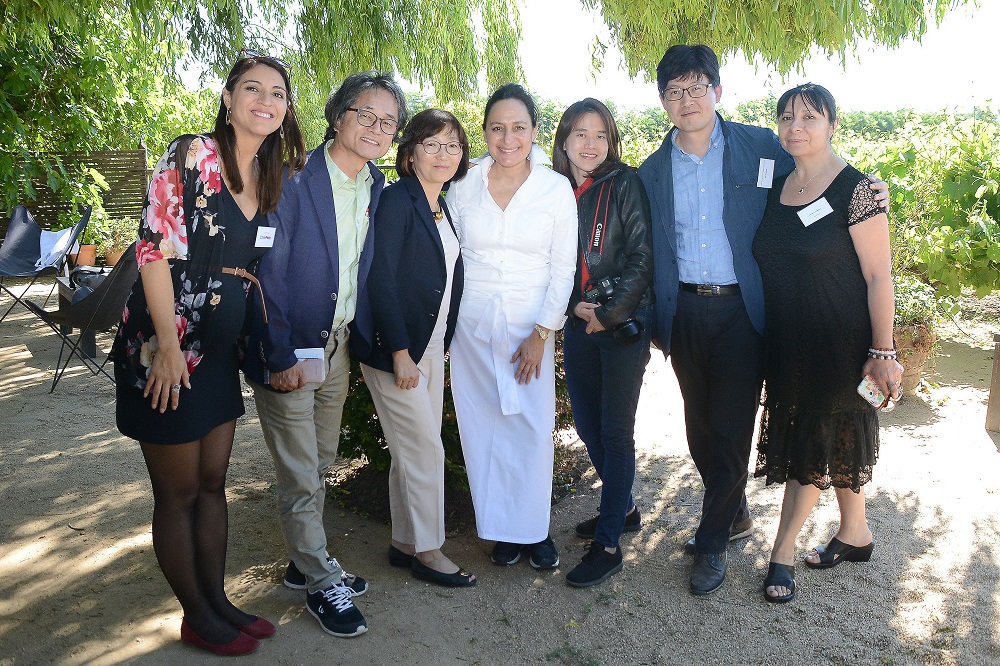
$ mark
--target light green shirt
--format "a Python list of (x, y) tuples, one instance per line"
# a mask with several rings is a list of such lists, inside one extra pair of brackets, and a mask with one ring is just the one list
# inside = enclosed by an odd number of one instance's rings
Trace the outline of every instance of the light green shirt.
[(369, 225), (369, 208), (373, 176), (366, 165), (353, 181), (336, 164), (330, 156), (331, 141), (324, 145), (324, 153), (332, 187), (335, 208), (338, 238), (339, 278), (339, 290), (332, 328), (338, 329), (351, 322), (355, 317), (358, 282), (358, 265)]

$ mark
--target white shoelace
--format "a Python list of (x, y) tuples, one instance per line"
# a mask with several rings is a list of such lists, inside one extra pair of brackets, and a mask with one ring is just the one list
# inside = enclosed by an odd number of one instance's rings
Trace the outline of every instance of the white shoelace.
[[(342, 576), (341, 579), (344, 584), (350, 588), (356, 579), (356, 576), (347, 572), (343, 568), (339, 563), (336, 558), (328, 558), (328, 561), (335, 566), (341, 568), (342, 572)], [(356, 596), (358, 593), (351, 588), (351, 592), (352, 596)]]
[(322, 595), (327, 602), (334, 606), (338, 613), (342, 613), (349, 610), (354, 606), (352, 600), (352, 590), (344, 585), (335, 585), (322, 591)]

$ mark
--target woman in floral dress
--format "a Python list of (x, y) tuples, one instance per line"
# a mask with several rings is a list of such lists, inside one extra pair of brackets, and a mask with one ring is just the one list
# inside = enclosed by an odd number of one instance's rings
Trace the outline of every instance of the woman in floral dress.
[(139, 441), (150, 476), (154, 495), (153, 546), (161, 569), (183, 609), (181, 640), (219, 654), (245, 654), (257, 648), (257, 639), (274, 634), (273, 624), (237, 609), (223, 590), (228, 524), (225, 481), (237, 420), (244, 412), (239, 375), (239, 341), (246, 316), (249, 281), (236, 272), (251, 266), (269, 247), (266, 213), (273, 209), (280, 194), (285, 162), (295, 171), (304, 164), (304, 146), (292, 106), (290, 81), (283, 62), (246, 51), (227, 76), (213, 133), (182, 136), (173, 141), (154, 170), (140, 226), (136, 252), (140, 273), (127, 303), (113, 353), (117, 388), (116, 418), (120, 432)]

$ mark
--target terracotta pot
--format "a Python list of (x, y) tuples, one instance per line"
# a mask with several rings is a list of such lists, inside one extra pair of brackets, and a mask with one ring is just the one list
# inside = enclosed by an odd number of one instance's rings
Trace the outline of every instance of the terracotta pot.
[(124, 253), (124, 251), (117, 251), (113, 252), (105, 252), (105, 262), (106, 266), (114, 266), (120, 260)]
[(72, 256), (75, 266), (91, 266), (95, 265), (96, 257), (96, 244), (86, 244), (84, 245), (80, 245), (78, 254), (73, 256)]
[(905, 367), (902, 379), (902, 391), (904, 395), (909, 396), (915, 395), (926, 363), (931, 358), (936, 337), (936, 333), (927, 325), (920, 324), (894, 327), (894, 337), (897, 347), (900, 363)]

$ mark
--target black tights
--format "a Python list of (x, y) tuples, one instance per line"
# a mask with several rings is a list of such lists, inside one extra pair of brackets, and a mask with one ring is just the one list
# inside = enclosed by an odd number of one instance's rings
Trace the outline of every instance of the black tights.
[(178, 445), (163, 445), (140, 443), (151, 480), (154, 498), (152, 529), (153, 546), (160, 568), (181, 605), (187, 622), (196, 633), (211, 644), (223, 644), (238, 637), (236, 626), (252, 622), (254, 617), (239, 610), (227, 598), (224, 588), (225, 565), (228, 533), (228, 516), (225, 492), (225, 482), (235, 431), (235, 420), (215, 428), (200, 440)]

